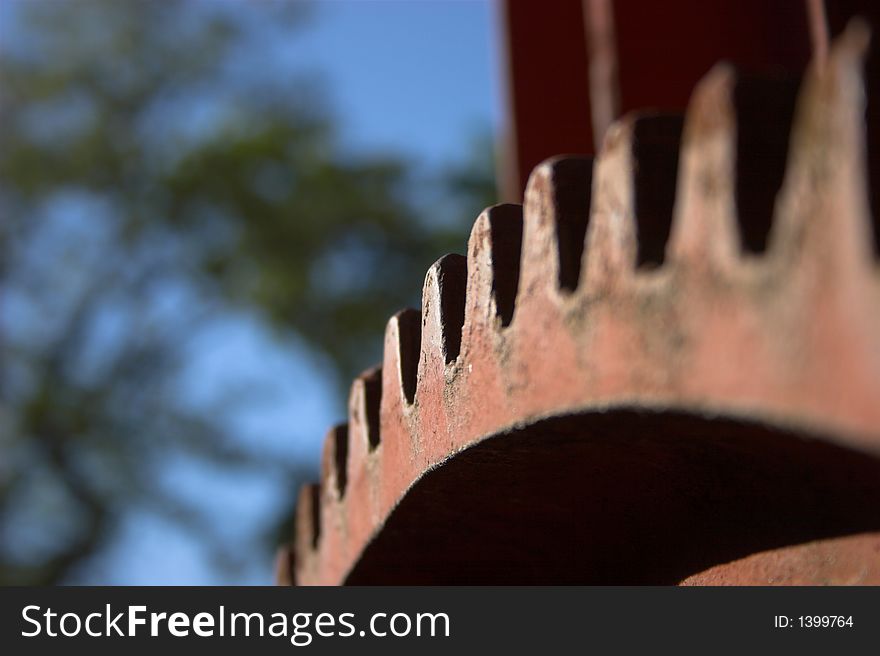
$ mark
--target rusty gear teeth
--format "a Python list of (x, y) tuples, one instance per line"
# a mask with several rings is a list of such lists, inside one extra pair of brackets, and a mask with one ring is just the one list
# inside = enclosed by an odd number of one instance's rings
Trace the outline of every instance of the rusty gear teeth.
[(448, 254), (437, 261), (428, 270), (423, 288), (422, 303), (422, 339), (420, 379), (430, 374), (434, 366), (439, 366), (438, 357), (442, 359), (444, 366), (452, 363), (459, 357), (465, 308), (465, 296), (467, 280), (467, 266), (465, 257), (457, 254)]
[[(519, 279), (519, 271), (522, 243), (523, 218), (521, 205), (504, 204), (489, 208), (480, 215), (473, 226), (468, 243), (468, 283), (466, 294), (468, 304), (465, 313), (465, 325), (470, 326), (483, 323), (506, 327), (512, 322)], [(472, 341), (476, 336), (470, 332), (466, 338)]]
[[(425, 279), (422, 312), (407, 309), (393, 316), (386, 327), (383, 365), (355, 379), (349, 402), (349, 425), (331, 429), (325, 445), (321, 485), (304, 486), (298, 500), (291, 580), (301, 584), (344, 582), (410, 488), (442, 463), (487, 438), (543, 418), (624, 407), (749, 419), (811, 435), (830, 435), (838, 446), (875, 457), (880, 455), (880, 297), (867, 199), (861, 64), (867, 41), (867, 29), (857, 21), (835, 42), (826, 60), (814, 62), (806, 73), (795, 104), (788, 82), (772, 85), (738, 77), (729, 66), (717, 66), (698, 84), (685, 116), (627, 115), (612, 127), (596, 160), (568, 157), (547, 161), (532, 172), (523, 207), (502, 204), (484, 211), (475, 222), (466, 256), (447, 255), (432, 266)], [(766, 107), (777, 138), (770, 144), (765, 178), (756, 175), (754, 148), (767, 140), (754, 127), (757, 106)]]
[(587, 241), (589, 245), (583, 265), (590, 294), (604, 293), (639, 269), (653, 268), (663, 264), (672, 218), (682, 122), (681, 117), (670, 115), (629, 115), (610, 127), (595, 167), (594, 196)]
[(389, 320), (385, 334), (382, 392), (383, 398), (389, 399), (401, 395), (408, 405), (414, 404), (415, 398), (418, 367), (421, 345), (421, 313), (417, 310), (410, 308), (400, 311)]
[(524, 205), (523, 268), (520, 276), (526, 296), (539, 289), (553, 286), (560, 290), (574, 291), (578, 286), (585, 235), (590, 212), (592, 159), (579, 157), (558, 157), (544, 162), (533, 171), (526, 188)]
[(361, 374), (353, 383), (349, 399), (349, 410), (350, 456), (354, 462), (360, 462), (365, 458), (367, 453), (378, 447), (381, 441), (381, 424), (380, 419), (382, 388), (382, 367), (376, 367)]

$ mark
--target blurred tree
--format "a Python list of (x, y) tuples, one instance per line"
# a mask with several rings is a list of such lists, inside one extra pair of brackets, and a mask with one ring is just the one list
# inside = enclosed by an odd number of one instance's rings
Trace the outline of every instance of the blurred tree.
[[(340, 382), (378, 358), (383, 324), (394, 310), (417, 301), (426, 266), (444, 252), (462, 248), (468, 222), (493, 194), (488, 143), (471, 163), (440, 178), (444, 200), (436, 206), (461, 212), (461, 221), (441, 221), (415, 197), (410, 163), (395, 158), (350, 158), (341, 149), (315, 79), (282, 71), (273, 60), (253, 58), (270, 32), (289, 40), (308, 21), (308, 6), (301, 3), (219, 3), (79, 0), (71, 3), (31, 2), (15, 5), (15, 34), (0, 45), (0, 325), (0, 583), (53, 583), (67, 581), (85, 559), (107, 545), (124, 514), (135, 506), (147, 507), (179, 522), (213, 544), (213, 527), (177, 495), (156, 482), (155, 472), (172, 453), (184, 453), (229, 467), (296, 468), (253, 453), (213, 417), (180, 403), (178, 377), (189, 339), (206, 319), (236, 307), (255, 308), (280, 331), (294, 331), (329, 359)], [(217, 548), (218, 563), (234, 563), (240, 555)]]

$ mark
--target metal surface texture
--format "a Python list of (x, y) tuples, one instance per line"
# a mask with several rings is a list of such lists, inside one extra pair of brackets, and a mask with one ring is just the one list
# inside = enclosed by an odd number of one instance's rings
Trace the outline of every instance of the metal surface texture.
[(880, 277), (868, 199), (862, 65), (868, 41), (867, 27), (856, 21), (794, 82), (746, 77), (721, 64), (699, 81), (684, 116), (629, 114), (612, 125), (596, 158), (554, 158), (535, 168), (522, 205), (500, 205), (482, 212), (472, 229), (466, 256), (447, 255), (431, 266), (424, 283), (421, 311), (404, 309), (386, 325), (383, 365), (358, 377), (351, 388), (348, 424), (331, 429), (325, 443), (320, 483), (305, 487), (299, 496), (294, 541), (279, 559), (278, 581), (299, 584), (390, 583), (880, 583)]

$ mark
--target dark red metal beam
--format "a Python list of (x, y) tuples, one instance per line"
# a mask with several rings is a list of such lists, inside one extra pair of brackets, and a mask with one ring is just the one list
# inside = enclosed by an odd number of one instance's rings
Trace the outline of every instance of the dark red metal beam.
[(808, 63), (811, 47), (806, 5), (802, 2), (767, 2), (763, 0), (665, 0), (661, 2), (647, 2), (636, 0), (614, 0), (613, 5), (620, 105), (619, 113), (651, 107), (683, 111), (696, 82), (717, 62), (725, 60), (747, 70), (758, 70), (765, 74), (781, 71), (800, 73)]
[(629, 110), (651, 108), (683, 110), (694, 85), (717, 61), (727, 60), (744, 68), (766, 71), (802, 71), (810, 56), (811, 32), (806, 2), (768, 4), (759, 0), (720, 0), (710, 3), (694, 0), (670, 0), (654, 3), (632, 0), (560, 0), (542, 3), (526, 0), (499, 0), (503, 44), (507, 103), (506, 135), (499, 174), (502, 200), (519, 203), (531, 170), (544, 159), (559, 154), (594, 153), (610, 121)]
[(500, 195), (506, 202), (520, 202), (530, 172), (538, 163), (551, 156), (563, 153), (590, 153), (595, 150), (592, 136), (587, 51), (582, 0), (555, 0), (551, 2), (537, 2), (533, 0), (501, 0), (499, 4), (506, 65), (507, 133), (499, 169)]

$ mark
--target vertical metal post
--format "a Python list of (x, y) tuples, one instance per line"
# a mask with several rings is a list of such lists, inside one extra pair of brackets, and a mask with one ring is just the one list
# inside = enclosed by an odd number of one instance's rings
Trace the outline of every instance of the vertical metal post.
[(506, 202), (521, 202), (526, 182), (533, 167), (548, 157), (564, 153), (589, 153), (594, 151), (592, 132), (587, 50), (583, 0), (554, 0), (550, 3), (531, 0), (499, 0), (501, 31), (505, 52), (505, 75), (507, 103), (506, 132), (499, 164), (500, 196)]

